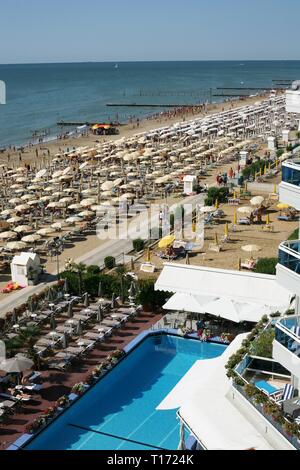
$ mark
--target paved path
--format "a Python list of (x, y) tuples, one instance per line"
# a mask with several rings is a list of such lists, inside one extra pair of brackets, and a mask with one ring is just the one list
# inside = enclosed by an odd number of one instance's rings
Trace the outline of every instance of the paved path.
[[(127, 233), (124, 225), (121, 231), (123, 239), (110, 239), (103, 243), (97, 248), (83, 255), (75, 260), (76, 264), (80, 262), (89, 265), (96, 265), (103, 266), (105, 257), (108, 256), (114, 256), (119, 262), (119, 258), (126, 256), (133, 249), (132, 242), (133, 238), (139, 238), (135, 231), (138, 224), (141, 232), (147, 232), (149, 226), (153, 227), (157, 227), (157, 215), (153, 214), (150, 218), (145, 218), (145, 214), (141, 214), (129, 221)], [(24, 289), (8, 295), (9, 296), (0, 302), (0, 318), (5, 317), (5, 314), (14, 308), (21, 305), (26, 302), (29, 296), (36, 294), (42, 291), (53, 282), (55, 282), (55, 278), (56, 272), (49, 276), (50, 279), (43, 282), (36, 286), (28, 287)], [(195, 196), (191, 196), (180, 200), (176, 204), (180, 205), (182, 204), (189, 205), (186, 209), (186, 213), (189, 213), (194, 205), (202, 202), (204, 198), (203, 193)], [(129, 237), (125, 238), (128, 232)]]

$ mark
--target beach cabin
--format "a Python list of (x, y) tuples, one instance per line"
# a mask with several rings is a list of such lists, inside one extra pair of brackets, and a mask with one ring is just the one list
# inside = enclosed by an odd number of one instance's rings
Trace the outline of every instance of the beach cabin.
[(240, 157), (239, 164), (240, 162), (240, 167), (243, 168), (246, 166), (248, 157), (248, 152), (246, 151), (241, 151), (240, 153)]
[(288, 143), (290, 139), (290, 130), (288, 129), (283, 129), (282, 132), (282, 139), (284, 143)]
[(11, 271), (12, 281), (22, 286), (35, 285), (38, 281), (39, 277), (41, 273), (41, 266), (40, 259), (38, 255), (34, 253), (23, 252), (19, 255), (16, 255), (13, 259), (11, 265)]
[(272, 151), (276, 150), (277, 146), (276, 138), (271, 136), (267, 138), (268, 146), (268, 150)]
[(194, 193), (196, 189), (197, 184), (197, 180), (196, 176), (191, 175), (187, 175), (183, 178), (184, 186), (184, 194), (189, 195)]

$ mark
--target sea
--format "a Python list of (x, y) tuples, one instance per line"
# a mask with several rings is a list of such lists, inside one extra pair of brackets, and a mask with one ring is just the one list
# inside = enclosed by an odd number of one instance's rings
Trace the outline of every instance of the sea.
[[(59, 121), (72, 122), (117, 122), (125, 123), (132, 119), (140, 119), (164, 110), (166, 105), (182, 105), (224, 101), (229, 98), (224, 94), (255, 94), (259, 92), (255, 88), (273, 88), (279, 83), (300, 79), (300, 61), (198, 61), (163, 62), (76, 63), (9, 65), (0, 65), (0, 79), (6, 83), (6, 104), (0, 106), (0, 149), (13, 145), (20, 146), (36, 140), (36, 136), (45, 135), (47, 140), (53, 139), (62, 132), (62, 128), (56, 125)], [(131, 104), (133, 103), (145, 105), (157, 104), (162, 106), (155, 108), (145, 106), (139, 107), (108, 107), (107, 104)], [(253, 88), (253, 90), (231, 91), (223, 88)]]

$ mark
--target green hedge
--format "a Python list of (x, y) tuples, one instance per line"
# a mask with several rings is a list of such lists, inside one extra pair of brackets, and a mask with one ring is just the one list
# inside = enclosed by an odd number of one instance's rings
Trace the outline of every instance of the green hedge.
[(288, 240), (298, 240), (299, 238), (299, 230), (298, 228), (294, 230), (289, 237)]
[(257, 262), (254, 269), (254, 272), (258, 273), (275, 275), (276, 273), (276, 266), (278, 262), (278, 258), (262, 258), (257, 261)]
[(145, 246), (145, 241), (140, 238), (133, 240), (133, 247), (136, 252), (139, 252), (143, 250)]
[(249, 178), (252, 174), (253, 176), (261, 170), (263, 171), (266, 165), (270, 164), (269, 163), (268, 161), (262, 159), (254, 162), (250, 165), (248, 165), (242, 170), (242, 174), (244, 179), (249, 179)]
[(212, 187), (208, 189), (207, 197), (205, 200), (205, 205), (211, 206), (215, 204), (215, 203), (217, 199), (219, 203), (226, 203), (229, 195), (229, 188), (225, 187), (217, 188), (219, 187)]

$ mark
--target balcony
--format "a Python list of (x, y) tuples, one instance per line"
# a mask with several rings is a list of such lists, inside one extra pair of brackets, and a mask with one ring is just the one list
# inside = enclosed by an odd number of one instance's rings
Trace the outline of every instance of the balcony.
[(276, 267), (276, 279), (278, 283), (289, 291), (299, 296), (300, 296), (300, 240), (294, 240), (292, 241), (288, 241), (282, 242), (279, 246), (279, 258), (278, 263)]
[(300, 327), (300, 315), (295, 316), (285, 317), (276, 323), (275, 332), (275, 338), (273, 344), (273, 358), (298, 378), (300, 378), (300, 333), (297, 328)]
[(283, 162), (282, 167), (282, 181), (279, 186), (279, 198), (282, 203), (286, 203), (300, 211), (300, 159), (295, 159)]

